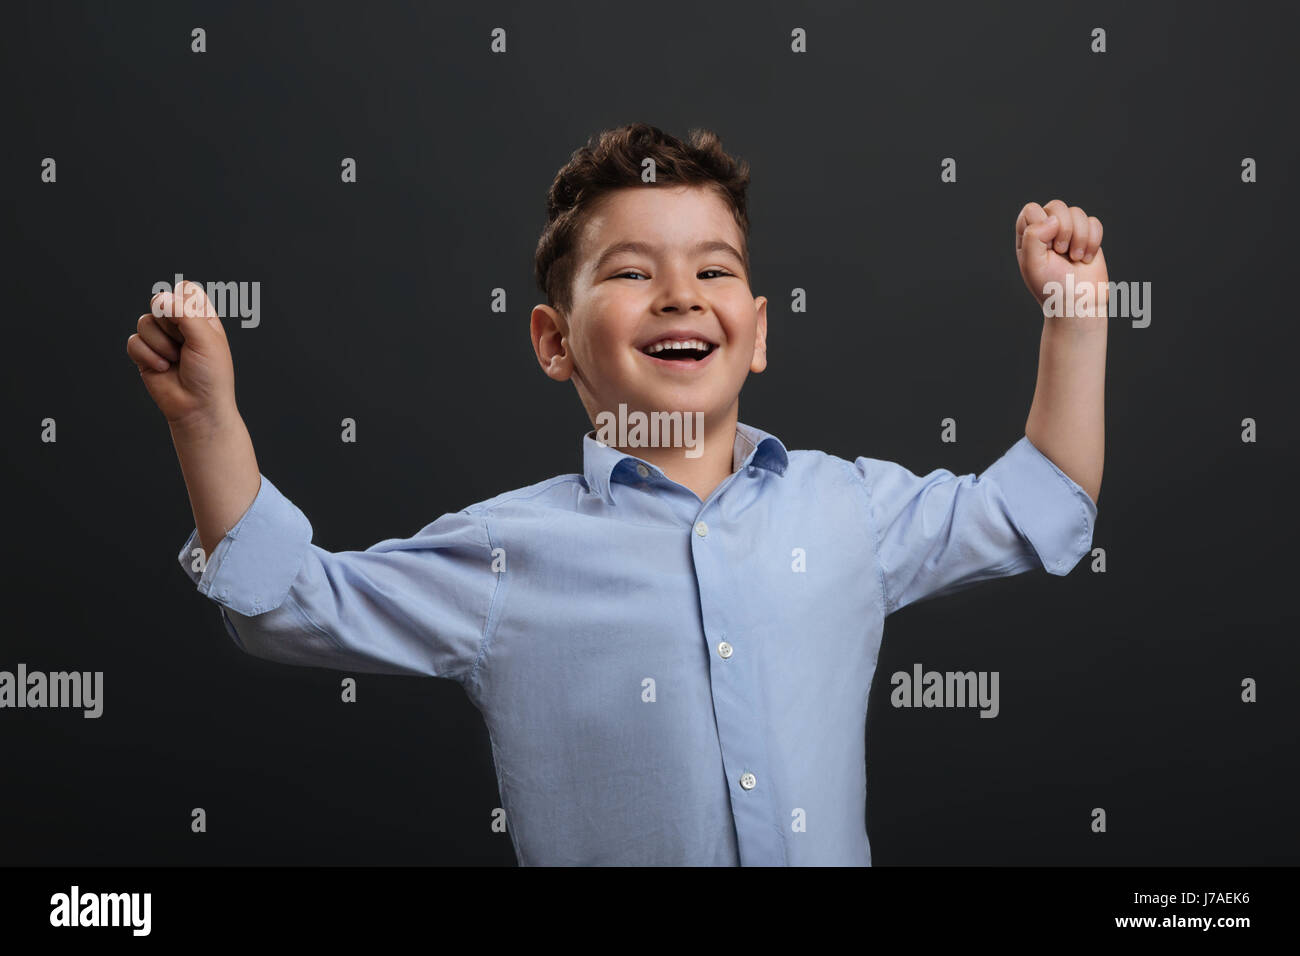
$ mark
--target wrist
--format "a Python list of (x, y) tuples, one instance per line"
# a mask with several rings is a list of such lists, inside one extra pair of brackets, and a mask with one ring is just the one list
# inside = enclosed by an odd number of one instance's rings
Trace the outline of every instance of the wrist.
[(1043, 333), (1044, 338), (1064, 340), (1104, 338), (1107, 332), (1109, 316), (1105, 305), (1070, 315), (1052, 315), (1044, 314)]
[(174, 442), (178, 447), (210, 442), (216, 439), (236, 433), (243, 428), (244, 424), (236, 406), (232, 403), (226, 405), (198, 410), (176, 419), (168, 419), (168, 425)]

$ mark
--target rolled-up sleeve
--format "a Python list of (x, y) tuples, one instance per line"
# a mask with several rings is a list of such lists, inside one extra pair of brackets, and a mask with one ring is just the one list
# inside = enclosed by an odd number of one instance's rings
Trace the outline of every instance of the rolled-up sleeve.
[(219, 605), (224, 626), (236, 645), (253, 656), (284, 663), (369, 673), (426, 675), (460, 680), (471, 670), (482, 647), (499, 576), (493, 572), (492, 548), (484, 518), (463, 512), (446, 514), (410, 538), (385, 540), (363, 551), (330, 552), (312, 543), (313, 530), (306, 516), (264, 474), (255, 500), (203, 563), (196, 528), (179, 551), (178, 561), (199, 592)]
[(1090, 551), (1097, 510), (1089, 495), (1035, 447), (1025, 436), (980, 475), (958, 475), (940, 468), (920, 477), (897, 463), (858, 457), (854, 466), (866, 487), (872, 531), (880, 567), (886, 615), (915, 602), (955, 591), (987, 579), (1012, 575), (1040, 567), (1055, 575), (1065, 575)]

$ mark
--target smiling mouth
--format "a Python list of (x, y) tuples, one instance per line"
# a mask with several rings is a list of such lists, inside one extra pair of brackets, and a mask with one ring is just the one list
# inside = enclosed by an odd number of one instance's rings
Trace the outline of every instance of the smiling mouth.
[(684, 341), (661, 341), (645, 346), (641, 350), (644, 354), (660, 360), (685, 362), (700, 361), (707, 357), (716, 347), (711, 343), (696, 339)]

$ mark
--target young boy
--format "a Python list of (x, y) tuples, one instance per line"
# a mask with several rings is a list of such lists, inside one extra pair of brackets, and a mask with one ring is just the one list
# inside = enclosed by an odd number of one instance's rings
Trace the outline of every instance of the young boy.
[[(533, 309), (530, 331), (538, 360), (549, 378), (573, 382), (596, 430), (585, 437), (581, 474), (563, 475), (444, 515), (410, 538), (385, 540), (364, 551), (329, 552), (313, 544), (309, 520), (260, 470), (234, 398), (232, 359), (221, 322), (197, 285), (158, 295), (126, 348), (169, 424), (193, 508), (195, 527), (178, 558), (200, 592), (216, 602), (231, 638), (246, 652), (275, 661), (372, 673), (429, 675), (459, 681), (487, 721), (503, 808), (520, 864), (869, 865), (864, 740), (867, 703), (886, 615), (920, 600), (1036, 567), (1064, 576), (1090, 548), (1102, 470), (1106, 313), (1044, 318), (1038, 382), (1024, 436), (979, 477), (936, 470), (921, 478), (894, 462), (789, 450), (775, 437), (738, 421), (738, 395), (748, 374), (766, 367), (766, 299), (750, 293), (745, 164), (726, 155), (715, 135), (695, 130), (686, 143), (642, 123), (595, 136), (558, 174), (548, 196), (549, 222), (536, 250), (536, 275), (549, 303)], [(1049, 281), (1106, 281), (1099, 221), (1057, 201), (1025, 206), (1015, 226), (1022, 275), (1041, 305)]]

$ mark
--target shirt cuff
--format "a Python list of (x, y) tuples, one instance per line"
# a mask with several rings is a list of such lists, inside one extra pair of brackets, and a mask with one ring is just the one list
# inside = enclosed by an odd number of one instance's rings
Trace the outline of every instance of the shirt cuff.
[(302, 563), (313, 533), (310, 523), (302, 511), (284, 496), (265, 475), (261, 475), (260, 489), (245, 513), (220, 541), (200, 572), (193, 567), (196, 557), (192, 552), (202, 547), (195, 528), (177, 555), (180, 564), (199, 592), (220, 604), (245, 616), (254, 616), (277, 608), (285, 599)]
[(981, 478), (994, 481), (1002, 491), (1010, 516), (1018, 531), (1031, 545), (1045, 570), (1056, 575), (1067, 575), (1090, 550), (1097, 511), (1096, 505), (1084, 490), (1030, 442), (1026, 435), (985, 471)]

